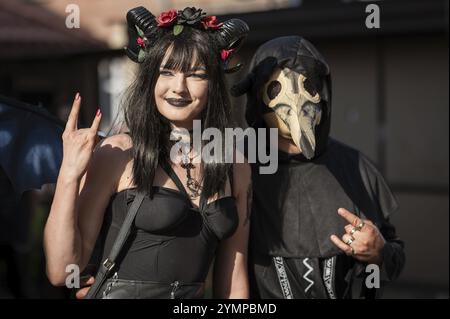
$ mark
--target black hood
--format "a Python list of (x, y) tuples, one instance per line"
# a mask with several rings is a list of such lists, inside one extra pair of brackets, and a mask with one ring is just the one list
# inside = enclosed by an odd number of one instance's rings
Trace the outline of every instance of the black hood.
[(316, 92), (319, 92), (321, 97), (322, 119), (315, 132), (316, 142), (316, 146), (314, 158), (318, 156), (325, 150), (327, 143), (330, 129), (331, 113), (331, 80), (329, 67), (323, 57), (311, 43), (299, 36), (286, 36), (273, 39), (265, 43), (259, 47), (253, 57), (249, 66), (249, 72), (244, 79), (231, 88), (231, 94), (235, 96), (247, 94), (246, 119), (248, 124), (252, 127), (266, 127), (262, 116), (265, 106), (262, 100), (262, 89), (264, 85), (269, 79), (276, 67), (285, 68), (285, 67), (302, 74), (309, 79)]

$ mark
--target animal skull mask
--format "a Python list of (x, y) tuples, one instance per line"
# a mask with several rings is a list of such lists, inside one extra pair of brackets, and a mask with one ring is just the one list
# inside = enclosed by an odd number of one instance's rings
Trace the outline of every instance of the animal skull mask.
[(263, 88), (263, 102), (268, 108), (263, 116), (265, 121), (269, 127), (278, 128), (281, 136), (292, 140), (301, 151), (306, 158), (310, 159), (315, 155), (316, 142), (315, 131), (321, 120), (322, 115), (321, 100), (321, 96), (313, 89), (305, 75), (296, 72), (288, 68), (276, 68), (271, 77), (266, 83)]
[(240, 96), (247, 93), (247, 101), (245, 115), (246, 120), (250, 127), (265, 128), (269, 127), (278, 128), (281, 136), (290, 139), (300, 150), (305, 159), (312, 160), (321, 155), (327, 148), (331, 119), (331, 78), (330, 69), (323, 57), (310, 42), (299, 36), (288, 36), (272, 39), (259, 47), (252, 58), (247, 75), (232, 87), (231, 92), (232, 96)]

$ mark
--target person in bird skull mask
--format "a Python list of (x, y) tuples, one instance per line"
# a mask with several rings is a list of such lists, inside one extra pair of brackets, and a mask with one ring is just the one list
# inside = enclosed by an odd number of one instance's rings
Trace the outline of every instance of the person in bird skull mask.
[[(316, 61), (311, 58), (305, 57), (304, 64), (299, 64), (297, 68), (294, 65), (292, 68), (286, 65), (275, 69), (271, 77), (265, 84), (262, 91), (263, 102), (265, 107), (263, 117), (269, 127), (278, 128), (281, 136), (287, 139), (291, 139), (308, 160), (314, 157), (316, 146), (316, 138), (315, 134), (316, 128), (321, 122), (322, 108), (326, 107), (327, 99), (327, 93), (323, 91), (323, 83), (309, 74), (315, 70), (307, 70), (308, 62)], [(326, 70), (319, 70), (323, 72)]]
[(278, 171), (274, 174), (260, 174), (258, 168), (261, 164), (257, 163), (252, 166), (253, 197), (251, 220), (249, 268), (253, 297), (270, 298), (356, 298), (355, 291), (363, 298), (378, 297), (384, 284), (397, 278), (404, 265), (404, 244), (396, 235), (395, 229), (388, 219), (397, 208), (397, 203), (385, 181), (372, 163), (360, 152), (329, 137), (331, 117), (331, 80), (329, 67), (323, 57), (311, 43), (298, 35), (273, 39), (259, 47), (250, 63), (248, 75), (232, 88), (232, 95), (237, 96), (247, 94), (246, 118), (249, 125), (255, 128), (278, 128), (279, 135), (278, 154)]

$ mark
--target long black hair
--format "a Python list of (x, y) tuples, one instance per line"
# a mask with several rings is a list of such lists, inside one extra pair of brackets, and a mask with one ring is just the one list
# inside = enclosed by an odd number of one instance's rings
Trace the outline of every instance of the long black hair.
[[(133, 179), (138, 190), (153, 195), (153, 181), (157, 167), (163, 161), (169, 161), (170, 148), (173, 144), (169, 137), (171, 129), (170, 122), (160, 114), (156, 106), (154, 93), (159, 74), (160, 67), (167, 50), (170, 49), (170, 56), (165, 64), (166, 68), (183, 72), (188, 72), (192, 67), (201, 65), (205, 67), (208, 80), (208, 96), (207, 103), (201, 114), (201, 119), (202, 130), (213, 127), (219, 129), (224, 138), (225, 127), (233, 127), (230, 105), (222, 65), (215, 38), (208, 32), (185, 26), (183, 32), (175, 36), (172, 32), (168, 32), (161, 37), (149, 49), (145, 59), (139, 66), (135, 80), (128, 89), (124, 102), (124, 118), (133, 143)], [(214, 195), (223, 193), (231, 163), (226, 163), (223, 159), (218, 163), (202, 163), (203, 173), (203, 197), (208, 198)], [(209, 141), (202, 141), (203, 146)], [(196, 61), (191, 60), (196, 57)], [(221, 154), (225, 154), (224, 149)]]

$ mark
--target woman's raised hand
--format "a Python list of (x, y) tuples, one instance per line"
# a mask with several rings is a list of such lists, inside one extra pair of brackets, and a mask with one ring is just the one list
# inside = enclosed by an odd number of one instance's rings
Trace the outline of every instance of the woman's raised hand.
[(63, 142), (63, 157), (60, 174), (64, 174), (65, 177), (80, 179), (84, 174), (87, 169), (94, 148), (98, 140), (97, 137), (97, 133), (99, 128), (101, 117), (100, 109), (98, 109), (96, 115), (90, 128), (78, 129), (77, 123), (81, 102), (81, 96), (77, 93), (74, 100), (71, 111), (62, 136)]

